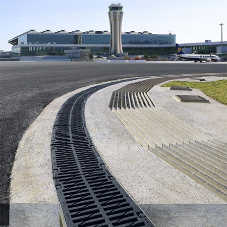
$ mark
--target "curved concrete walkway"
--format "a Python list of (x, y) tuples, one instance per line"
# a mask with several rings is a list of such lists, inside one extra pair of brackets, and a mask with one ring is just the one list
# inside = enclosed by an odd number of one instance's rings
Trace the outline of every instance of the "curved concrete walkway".
[[(226, 226), (227, 220), (227, 207), (226, 202), (202, 186), (183, 174), (140, 146), (137, 141), (122, 124), (108, 107), (109, 102), (113, 91), (127, 84), (121, 84), (106, 88), (94, 94), (88, 99), (85, 110), (86, 122), (90, 134), (97, 149), (111, 172), (118, 181), (131, 196), (157, 227), (194, 226)], [(168, 88), (161, 88), (159, 84), (150, 90), (151, 98), (155, 101), (156, 105), (179, 117), (199, 130), (204, 132), (217, 139), (227, 143), (226, 131), (227, 115), (227, 107), (206, 96), (201, 91), (195, 90), (189, 94), (201, 95), (210, 101), (210, 104), (186, 103), (180, 103), (175, 101), (172, 96), (181, 91), (171, 93)], [(215, 79), (224, 79), (222, 78), (212, 78)]]
[[(160, 160), (143, 149), (118, 120), (108, 107), (109, 102), (112, 91), (125, 84), (119, 84), (101, 90), (88, 99), (85, 110), (87, 125), (95, 145), (112, 173), (135, 200), (148, 214), (151, 212), (152, 221), (160, 219), (161, 208), (157, 214), (158, 209), (153, 210), (147, 206), (142, 207), (145, 204), (186, 204), (190, 203), (211, 204), (224, 204), (224, 201)], [(50, 143), (53, 124), (57, 113), (61, 105), (72, 95), (86, 88), (82, 88), (58, 98), (48, 105), (31, 126), (24, 135), (17, 152), (12, 174), (11, 187), (10, 226), (58, 226), (58, 218), (59, 208), (58, 201), (53, 183), (52, 176), (50, 149)], [(170, 218), (165, 219), (162, 215), (163, 220), (169, 221)], [(220, 215), (220, 208), (216, 209)], [(156, 226), (169, 226), (160, 224)], [(38, 215), (36, 211), (42, 211)]]
[(66, 94), (56, 99), (49, 104), (35, 120), (24, 134), (19, 144), (16, 154), (11, 176), (10, 195), (10, 227), (34, 227), (38, 226), (43, 227), (56, 227), (60, 225), (59, 220), (59, 203), (56, 192), (52, 176), (52, 166), (50, 146), (51, 142), (53, 125), (58, 112), (63, 103), (69, 98), (79, 92), (95, 85), (91, 85)]
[[(148, 152), (141, 146), (116, 117), (112, 111), (108, 107), (109, 102), (113, 91), (127, 84), (128, 83), (121, 83), (121, 84), (105, 88), (92, 95), (87, 101), (85, 110), (86, 122), (89, 131), (95, 145), (100, 154), (112, 173), (115, 177), (129, 193), (138, 204), (192, 204), (225, 203), (224, 201), (212, 193), (160, 159), (154, 155)], [(157, 100), (153, 92), (152, 99)], [(222, 110), (222, 103), (217, 106)], [(225, 110), (227, 114), (227, 107), (224, 106)], [(208, 111), (206, 115), (210, 115)], [(222, 132), (224, 135), (224, 127)], [(178, 105), (180, 104), (175, 101)]]

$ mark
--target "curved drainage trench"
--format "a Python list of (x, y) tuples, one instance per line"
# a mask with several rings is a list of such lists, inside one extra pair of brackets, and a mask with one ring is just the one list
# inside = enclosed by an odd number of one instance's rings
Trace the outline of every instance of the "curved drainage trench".
[(113, 226), (154, 226), (153, 224), (134, 202), (109, 172), (93, 144), (86, 127), (84, 112), (86, 99), (95, 92), (105, 87), (125, 81), (136, 80), (134, 79), (123, 80), (106, 84), (100, 85), (90, 88), (75, 95), (66, 101), (63, 105), (58, 114), (54, 124), (52, 141), (51, 146), (53, 174), (55, 185), (61, 206), (60, 215), (62, 226), (92, 226), (96, 227)]

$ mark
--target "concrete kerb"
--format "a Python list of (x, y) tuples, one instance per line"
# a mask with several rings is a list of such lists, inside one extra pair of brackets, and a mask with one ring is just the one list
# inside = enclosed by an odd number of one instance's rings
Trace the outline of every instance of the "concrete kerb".
[[(59, 226), (59, 203), (56, 192), (52, 176), (52, 169), (50, 145), (52, 136), (52, 130), (55, 119), (58, 112), (63, 103), (69, 98), (79, 92), (91, 87), (98, 85), (96, 84), (81, 88), (66, 94), (52, 101), (40, 114), (30, 126), (24, 134), (19, 144), (16, 154), (11, 176), (10, 195), (10, 227), (31, 226)], [(135, 80), (139, 79), (135, 76)], [(114, 80), (118, 82), (122, 80)], [(109, 82), (101, 83), (100, 84), (104, 84)]]

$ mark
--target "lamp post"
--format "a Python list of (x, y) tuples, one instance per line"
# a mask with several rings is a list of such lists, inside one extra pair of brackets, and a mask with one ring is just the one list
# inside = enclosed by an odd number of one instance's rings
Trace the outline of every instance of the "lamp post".
[(221, 46), (223, 46), (223, 34), (222, 27), (224, 24), (222, 23), (220, 24), (219, 24), (221, 27)]

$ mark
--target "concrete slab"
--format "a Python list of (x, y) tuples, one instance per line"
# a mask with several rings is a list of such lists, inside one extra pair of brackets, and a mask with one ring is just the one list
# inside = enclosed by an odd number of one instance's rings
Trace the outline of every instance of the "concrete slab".
[(48, 227), (60, 226), (59, 219), (59, 204), (37, 203), (19, 203), (15, 204), (10, 205), (10, 227), (45, 227), (43, 226)]
[[(197, 129), (200, 130), (216, 139), (221, 141), (227, 143), (227, 135), (226, 131), (227, 127), (227, 106), (220, 103), (207, 96), (201, 91), (198, 89), (194, 89), (191, 91), (178, 91), (170, 90), (166, 87), (160, 87), (163, 83), (162, 84), (154, 86), (149, 93), (156, 105), (165, 110), (173, 114), (183, 120)], [(194, 103), (176, 102), (172, 97), (179, 94), (182, 95), (196, 95), (201, 96), (206, 99), (209, 100), (210, 104), (204, 103)], [(226, 77), (203, 77), (208, 81), (227, 79)], [(190, 79), (186, 79), (186, 78), (179, 81), (193, 81)]]
[[(125, 85), (123, 84), (106, 88), (92, 95), (87, 101), (85, 109), (86, 124), (95, 146), (112, 174), (152, 221), (157, 227), (194, 226), (225, 226), (227, 215), (227, 206), (224, 200), (221, 199), (208, 190), (203, 187), (192, 180), (140, 146), (136, 140), (120, 122), (108, 107), (109, 101), (113, 91)], [(198, 125), (206, 131), (198, 117), (196, 119)], [(219, 135), (215, 137), (220, 139)], [(160, 98), (159, 102), (164, 99)], [(222, 106), (218, 105), (222, 110)]]
[[(97, 148), (112, 172), (123, 186), (132, 196), (136, 201), (142, 204), (191, 203), (223, 203), (223, 201), (179, 172), (170, 168), (167, 164), (163, 162), (155, 156), (149, 153), (141, 147), (118, 120), (108, 107), (109, 102), (112, 90), (117, 89), (112, 86), (109, 91), (104, 89), (96, 94), (88, 100), (86, 107), (86, 117), (90, 122), (90, 132)], [(38, 117), (24, 135), (19, 145), (13, 168), (11, 180), (10, 214), (11, 226), (28, 226), (26, 223), (33, 223), (29, 226), (60, 226), (55, 221), (59, 216), (58, 205), (58, 201), (53, 183), (50, 154), (50, 143), (53, 124), (57, 113), (61, 105), (71, 96), (83, 89), (78, 89), (59, 98), (50, 103)], [(46, 218), (46, 225), (42, 221), (37, 222), (32, 220), (45, 220), (44, 215)], [(40, 219), (35, 218), (35, 213)], [(51, 218), (47, 221), (47, 216)], [(35, 211), (39, 211), (38, 215)], [(26, 222), (22, 220), (30, 220)]]
[(184, 204), (141, 204), (140, 207), (146, 214), (152, 218), (152, 220), (156, 227), (190, 227), (194, 226), (199, 227), (212, 227), (216, 226), (225, 227), (227, 226), (227, 206), (224, 204)]
[(167, 164), (141, 147), (134, 138), (116, 117), (108, 107), (109, 101), (113, 91), (125, 85), (123, 84), (109, 87), (101, 90), (91, 96), (87, 101), (85, 110), (86, 122), (89, 132), (96, 147), (109, 169), (123, 187), (135, 200), (138, 204), (148, 204), (152, 203), (163, 204), (170, 203), (174, 204), (203, 203), (223, 203), (225, 202), (203, 187), (187, 177), (183, 174)]
[(173, 97), (176, 101), (181, 102), (186, 102), (201, 103), (209, 103), (209, 100), (207, 100), (204, 98), (200, 96), (196, 95), (177, 95)]

